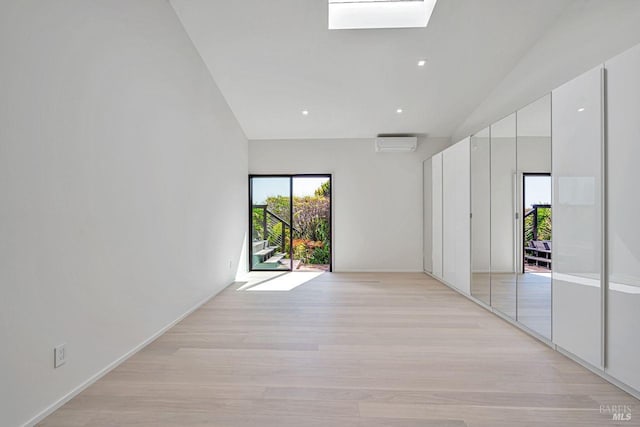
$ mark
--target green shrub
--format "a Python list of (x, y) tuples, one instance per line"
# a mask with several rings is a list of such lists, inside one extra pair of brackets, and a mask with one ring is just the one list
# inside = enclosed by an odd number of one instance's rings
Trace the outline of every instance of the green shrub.
[(329, 249), (326, 245), (324, 246), (315, 248), (309, 260), (309, 264), (330, 264), (330, 256)]
[[(551, 208), (538, 208), (538, 215), (537, 240), (552, 240), (552, 229)], [(533, 214), (525, 218), (525, 241), (528, 242), (533, 240)]]
[(304, 242), (299, 242), (294, 244), (294, 259), (300, 260), (303, 263), (307, 263), (308, 253), (307, 248)]

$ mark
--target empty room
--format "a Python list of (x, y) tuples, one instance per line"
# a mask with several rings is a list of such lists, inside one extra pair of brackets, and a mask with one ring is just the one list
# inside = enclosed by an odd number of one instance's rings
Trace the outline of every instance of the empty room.
[(383, 427), (640, 426), (640, 166), (640, 0), (1, 0), (0, 11), (0, 427), (212, 427)]

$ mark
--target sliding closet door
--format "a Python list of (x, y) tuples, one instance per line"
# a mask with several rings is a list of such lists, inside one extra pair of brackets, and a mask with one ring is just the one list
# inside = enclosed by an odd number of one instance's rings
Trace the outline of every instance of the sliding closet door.
[(490, 144), (491, 156), (491, 179), (490, 183), (491, 191), (490, 203), (491, 207), (491, 255), (491, 303), (494, 308), (513, 319), (516, 319), (516, 280), (517, 262), (516, 207), (516, 117), (515, 113), (508, 116), (491, 126), (491, 140)]
[(444, 280), (466, 294), (470, 294), (470, 178), (469, 137), (444, 151), (443, 156), (443, 183), (442, 187), (443, 197), (443, 269)]
[(601, 285), (602, 263), (601, 249), (602, 245), (602, 88), (601, 67), (588, 72), (552, 92), (552, 132), (553, 136), (552, 153), (554, 242), (553, 257), (553, 341), (559, 346), (597, 367), (602, 365), (601, 351), (602, 329)]
[(443, 241), (442, 218), (442, 198), (443, 194), (442, 189), (442, 153), (438, 153), (432, 157), (432, 163), (431, 167), (432, 173), (432, 271), (434, 276), (441, 278), (443, 277), (443, 268), (442, 245)]
[(432, 215), (432, 159), (428, 159), (423, 162), (423, 271), (430, 273), (433, 271), (432, 266), (433, 261), (432, 256), (432, 225), (431, 221)]
[(490, 178), (490, 128), (485, 128), (471, 137), (470, 159), (471, 215), (471, 294), (476, 298), (489, 305), (491, 304), (490, 297), (490, 278), (491, 266), (490, 253), (491, 249), (490, 242), (491, 218), (490, 203), (491, 197)]
[(552, 249), (552, 214), (551, 145), (551, 95), (547, 95), (542, 98), (517, 111), (517, 155), (519, 220), (517, 224), (518, 243), (517, 308), (517, 320), (530, 329), (551, 340), (551, 291), (552, 283), (551, 272), (553, 264)]
[(640, 323), (640, 225), (639, 221), (640, 201), (638, 195), (640, 146), (640, 45), (607, 62), (608, 144), (608, 217), (609, 281), (607, 300), (607, 373), (640, 391), (640, 341), (638, 327)]

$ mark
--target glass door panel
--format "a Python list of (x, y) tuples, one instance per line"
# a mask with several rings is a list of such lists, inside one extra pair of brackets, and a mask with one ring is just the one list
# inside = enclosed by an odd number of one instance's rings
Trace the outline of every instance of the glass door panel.
[(291, 270), (291, 230), (292, 218), (291, 177), (259, 177), (255, 176), (250, 178), (251, 234), (250, 261), (252, 270)]
[(328, 175), (318, 176), (293, 176), (293, 271), (330, 271), (331, 263), (331, 179)]

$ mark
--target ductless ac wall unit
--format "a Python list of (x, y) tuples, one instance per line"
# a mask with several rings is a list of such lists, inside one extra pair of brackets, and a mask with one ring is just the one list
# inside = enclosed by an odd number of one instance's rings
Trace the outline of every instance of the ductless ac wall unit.
[(417, 144), (417, 137), (413, 136), (391, 137), (386, 137), (380, 136), (375, 139), (375, 152), (412, 152), (416, 150)]

